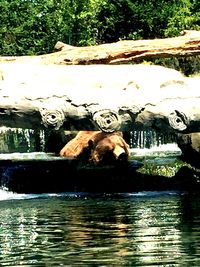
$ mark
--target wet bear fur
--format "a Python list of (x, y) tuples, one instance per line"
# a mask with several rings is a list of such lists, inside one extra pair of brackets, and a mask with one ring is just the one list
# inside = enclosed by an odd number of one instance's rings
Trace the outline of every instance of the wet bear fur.
[(106, 165), (115, 164), (118, 162), (127, 162), (129, 154), (129, 146), (125, 140), (124, 140), (122, 132), (107, 133), (99, 131), (79, 131), (75, 137), (71, 140), (62, 148), (60, 152), (60, 156), (79, 159), (83, 164), (88, 163), (96, 165)]

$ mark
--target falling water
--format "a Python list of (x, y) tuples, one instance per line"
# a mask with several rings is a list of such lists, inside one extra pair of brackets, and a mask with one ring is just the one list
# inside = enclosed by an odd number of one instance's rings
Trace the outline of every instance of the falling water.
[[(28, 129), (14, 128), (0, 127), (0, 153), (8, 153), (19, 152), (23, 153), (28, 152), (28, 153), (33, 152), (44, 152), (46, 145), (46, 139), (47, 137), (44, 130), (36, 130)], [(153, 130), (136, 130), (128, 133), (125, 139), (129, 144), (131, 149), (149, 149), (153, 148), (158, 147), (165, 144), (176, 144), (176, 139), (174, 135), (170, 133), (166, 134), (159, 133)]]
[[(46, 138), (45, 131), (41, 130), (24, 129), (20, 128), (14, 128), (0, 127), (0, 199), (6, 197), (13, 197), (7, 194), (9, 190), (13, 190), (16, 192), (17, 190), (12, 189), (15, 178), (18, 177), (21, 179), (26, 176), (30, 177), (30, 172), (34, 172), (34, 167), (36, 162), (48, 162), (51, 161), (56, 162), (64, 159), (56, 156), (55, 153), (46, 153), (45, 148), (46, 142)], [(46, 173), (45, 167), (41, 166), (40, 173), (43, 171), (44, 176)], [(42, 165), (47, 166), (47, 163), (45, 163)], [(20, 181), (17, 186), (21, 187), (20, 186)]]
[(8, 153), (19, 152), (23, 153), (27, 152), (44, 151), (45, 144), (44, 137), (45, 139), (44, 132), (45, 131), (39, 130), (36, 131), (31, 129), (14, 128), (0, 127), (0, 153)]
[[(56, 153), (46, 153), (46, 149), (48, 137), (49, 137), (47, 133), (43, 131), (37, 131), (26, 129), (21, 129), (17, 128), (13, 129), (1, 127), (0, 130), (0, 161), (4, 163), (0, 167), (0, 172), (1, 180), (0, 187), (11, 188), (9, 183), (12, 181), (12, 177), (20, 177), (21, 180), (26, 181), (21, 177), (25, 177), (27, 172), (29, 174), (29, 178), (34, 180), (39, 168), (40, 174), (45, 175), (49, 174), (50, 176), (55, 177), (54, 166), (45, 164), (39, 165), (34, 165), (34, 169), (30, 169), (33, 161), (41, 163), (42, 162), (52, 160), (50, 161), (57, 162), (63, 160), (64, 158), (56, 156)], [(144, 163), (145, 167), (153, 157), (152, 165), (158, 165), (157, 158), (159, 159), (159, 165), (165, 165), (165, 157), (173, 157), (173, 161), (177, 155), (176, 146), (174, 137), (170, 135), (162, 135), (150, 130), (146, 130), (142, 131), (134, 131), (127, 133), (126, 138), (127, 141), (130, 145), (130, 158), (140, 160)], [(167, 145), (164, 149), (160, 150), (160, 146)], [(168, 151), (170, 144), (174, 146), (169, 148), (172, 151)], [(34, 177), (34, 178), (30, 178), (30, 172)], [(17, 189), (15, 192), (24, 192)], [(162, 163), (160, 160), (162, 156)], [(30, 166), (26, 163), (29, 162)], [(46, 170), (48, 167), (48, 173)], [(42, 165), (44, 166), (42, 170)], [(167, 163), (171, 163), (171, 161)]]
[(169, 133), (167, 134), (166, 132), (165, 134), (159, 133), (153, 130), (136, 130), (130, 132), (130, 147), (133, 148), (139, 148), (143, 149), (144, 148), (150, 148), (158, 146), (165, 144), (168, 144), (175, 143), (175, 137), (173, 134)]
[(153, 130), (140, 130), (142, 131), (136, 130), (138, 131), (131, 131), (129, 134), (130, 154), (134, 157), (159, 157), (159, 158), (168, 156), (173, 157), (180, 156), (182, 152), (181, 151), (176, 142), (176, 136), (171, 133), (159, 133)]

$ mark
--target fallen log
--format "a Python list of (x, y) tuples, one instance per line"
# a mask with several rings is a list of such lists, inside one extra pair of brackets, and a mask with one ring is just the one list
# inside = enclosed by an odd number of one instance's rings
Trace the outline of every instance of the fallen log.
[(73, 130), (101, 130), (105, 132), (122, 131), (128, 131), (141, 128), (150, 128), (162, 131), (171, 131), (185, 133), (200, 131), (200, 96), (198, 86), (199, 80), (184, 77), (180, 72), (159, 66), (149, 65), (99, 65), (77, 66), (66, 66), (27, 64), (9, 64), (2, 63), (0, 67), (3, 75), (0, 84), (0, 125), (17, 128), (47, 129), (60, 130), (58, 129)]
[(183, 31), (179, 37), (161, 39), (143, 40), (124, 40), (113, 43), (82, 47), (75, 47), (58, 42), (54, 48), (59, 51), (53, 53), (34, 56), (4, 56), (0, 57), (0, 62), (9, 62), (28, 63), (30, 62), (44, 64), (80, 65), (97, 64), (117, 64), (134, 61), (140, 61), (145, 59), (149, 59), (173, 57), (199, 55), (200, 53), (200, 32), (191, 30), (192, 31)]

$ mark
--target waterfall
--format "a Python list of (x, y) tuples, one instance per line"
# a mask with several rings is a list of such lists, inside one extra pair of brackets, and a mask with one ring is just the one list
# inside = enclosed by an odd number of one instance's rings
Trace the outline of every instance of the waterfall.
[(136, 130), (130, 132), (129, 139), (130, 148), (142, 148), (140, 149), (146, 148), (151, 149), (149, 148), (157, 147), (164, 144), (175, 143), (176, 138), (175, 137), (173, 134), (169, 133), (164, 133), (166, 134), (159, 133), (153, 130)]
[(36, 131), (31, 129), (11, 128), (5, 127), (0, 127), (0, 153), (8, 153), (19, 152), (23, 153), (27, 152), (44, 151), (44, 143), (45, 145), (44, 136), (44, 131), (40, 130)]
[(180, 156), (182, 153), (176, 142), (176, 135), (175, 135), (171, 133), (160, 133), (153, 130), (137, 130), (135, 131), (131, 131), (126, 139), (130, 146), (130, 155), (134, 157), (157, 157), (161, 158), (169, 156), (176, 157), (176, 156)]
[[(16, 128), (12, 128), (0, 127), (0, 160), (2, 164), (0, 166), (0, 193), (1, 193), (2, 188), (13, 188), (13, 182), (17, 176), (18, 177), (23, 180), (22, 185), (26, 179), (24, 179), (26, 172), (30, 176), (38, 172), (34, 168), (40, 168), (40, 165), (33, 165), (33, 169), (31, 163), (33, 159), (41, 163), (42, 162), (47, 161), (51, 158), (52, 161), (58, 161), (63, 160), (62, 157), (58, 157), (53, 153), (46, 153), (49, 141), (53, 150), (60, 140), (56, 139), (54, 135), (52, 140), (51, 138), (51, 134), (43, 130), (36, 130)], [(142, 160), (144, 164), (149, 164), (149, 158), (164, 158), (168, 155), (172, 156), (176, 156), (180, 153), (175, 145), (175, 137), (170, 134), (164, 134), (158, 133), (152, 130), (144, 130), (142, 131), (137, 131), (125, 132), (125, 139), (130, 146), (130, 158)], [(159, 148), (165, 144), (168, 146), (161, 149)], [(150, 164), (158, 165), (157, 161)], [(171, 152), (168, 145), (173, 144), (173, 147), (170, 147)], [(166, 164), (162, 160), (162, 165)], [(59, 131), (57, 135), (60, 135)]]
[[(45, 152), (46, 142), (48, 138), (44, 130), (37, 130), (16, 128), (0, 127), (0, 153), (6, 153), (19, 152), (23, 153), (28, 152)], [(153, 130), (136, 130), (125, 133), (125, 139), (129, 144), (131, 149), (138, 148), (142, 149), (147, 148), (149, 149), (155, 147), (161, 146), (159, 145), (176, 143), (176, 139), (174, 135), (170, 133), (159, 133)]]

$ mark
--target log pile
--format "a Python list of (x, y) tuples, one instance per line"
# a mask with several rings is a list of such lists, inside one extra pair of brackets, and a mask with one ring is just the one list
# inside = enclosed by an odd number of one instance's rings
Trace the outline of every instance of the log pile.
[(200, 33), (195, 31), (188, 31), (182, 36), (173, 38), (135, 41), (121, 41), (116, 43), (89, 47), (73, 47), (60, 43), (59, 51), (51, 54), (38, 56), (6, 57), (0, 57), (0, 71), (1, 75), (0, 88), (0, 125), (2, 126), (38, 129), (91, 130), (101, 130), (105, 132), (124, 131), (149, 127), (161, 131), (169, 131), (187, 133), (200, 131), (200, 96), (198, 86), (199, 80), (185, 77), (177, 71), (159, 66), (138, 64), (128, 64), (124, 65), (115, 64), (149, 57), (180, 56), (200, 53)]

